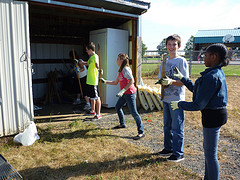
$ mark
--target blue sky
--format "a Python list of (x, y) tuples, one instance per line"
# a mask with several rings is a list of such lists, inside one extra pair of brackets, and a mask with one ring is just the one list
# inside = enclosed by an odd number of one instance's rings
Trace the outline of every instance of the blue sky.
[(232, 29), (240, 26), (240, 0), (150, 0), (143, 0), (147, 2), (151, 2), (151, 7), (146, 13), (142, 15), (142, 26), (141, 31), (143, 43), (148, 47), (148, 50), (156, 50), (157, 45), (166, 37), (172, 34), (177, 34), (181, 36), (182, 40), (182, 45), (181, 49), (184, 49), (186, 43), (192, 34), (194, 36), (198, 30), (219, 29)]

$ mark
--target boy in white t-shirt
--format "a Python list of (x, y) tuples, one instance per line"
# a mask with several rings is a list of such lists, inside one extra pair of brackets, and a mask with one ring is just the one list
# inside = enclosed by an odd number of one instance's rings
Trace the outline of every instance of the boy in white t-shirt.
[(175, 34), (170, 36), (166, 40), (166, 45), (169, 55), (169, 57), (166, 62), (166, 74), (167, 78), (162, 78), (162, 65), (161, 63), (160, 72), (157, 78), (161, 79), (155, 84), (160, 84), (164, 85), (164, 92), (163, 105), (164, 127), (164, 148), (159, 154), (163, 156), (171, 156), (166, 159), (170, 161), (178, 162), (184, 159), (184, 111), (180, 109), (174, 110), (171, 108), (170, 101), (185, 101), (185, 87), (182, 82), (173, 76), (174, 72), (173, 71), (174, 67), (177, 67), (184, 76), (189, 77), (188, 66), (186, 59), (182, 57), (177, 54), (178, 50), (181, 46), (181, 38)]
[[(89, 100), (89, 98), (86, 94), (86, 84), (87, 70), (86, 66), (80, 63), (78, 63), (83, 61), (81, 58), (80, 60), (76, 52), (75, 53), (75, 60), (73, 57), (73, 51), (70, 51), (69, 55), (72, 60), (73, 58), (73, 64), (76, 65), (77, 63), (77, 67), (73, 68), (75, 69), (76, 76), (78, 73), (78, 78), (80, 79), (81, 87), (83, 94), (84, 100), (85, 98), (86, 103), (83, 109), (86, 110), (90, 109), (91, 108)], [(80, 88), (78, 83), (78, 86), (76, 86), (78, 90), (77, 97), (73, 104), (75, 105), (80, 104), (81, 104), (80, 95)]]

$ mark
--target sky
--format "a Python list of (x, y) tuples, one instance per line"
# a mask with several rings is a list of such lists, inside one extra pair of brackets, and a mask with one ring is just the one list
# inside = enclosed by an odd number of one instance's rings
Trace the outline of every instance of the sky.
[(184, 49), (185, 45), (191, 36), (192, 34), (194, 37), (198, 30), (228, 29), (232, 29), (240, 27), (240, 0), (143, 0), (146, 2), (151, 2), (150, 7), (146, 13), (142, 15), (141, 20), (142, 25), (141, 30), (142, 39), (143, 43), (147, 46), (147, 50), (156, 50), (156, 48), (161, 42), (165, 38), (173, 34), (177, 34), (181, 37), (182, 41), (182, 47), (179, 49)]

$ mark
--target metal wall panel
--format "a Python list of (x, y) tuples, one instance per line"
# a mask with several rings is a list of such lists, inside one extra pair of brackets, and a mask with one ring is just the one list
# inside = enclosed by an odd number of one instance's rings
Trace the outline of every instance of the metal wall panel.
[(11, 0), (0, 0), (0, 54), (1, 58), (0, 65), (0, 96), (1, 100), (0, 105), (0, 136), (12, 135), (24, 130), (30, 122), (34, 118), (33, 111), (32, 88), (31, 70), (30, 55), (30, 48), (28, 12), (28, 6), (27, 2), (19, 2)]
[[(42, 79), (47, 78), (47, 74), (51, 71), (57, 70), (66, 74), (70, 72), (71, 68), (70, 64), (66, 63), (63, 62), (62, 59), (69, 59), (69, 52), (74, 49), (75, 51), (78, 55), (83, 54), (82, 50), (84, 46), (80, 45), (62, 44), (56, 44), (36, 43), (32, 43), (30, 44), (31, 50), (31, 59), (35, 59), (35, 63), (38, 59), (43, 60), (41, 59), (46, 59), (50, 62), (46, 64), (39, 64), (37, 63), (33, 64), (33, 67), (34, 73), (32, 77), (34, 79)], [(36, 98), (42, 98), (46, 94), (47, 88), (47, 83), (42, 83), (38, 84), (33, 84), (33, 97)], [(62, 63), (51, 63), (51, 59), (60, 59), (58, 60)], [(59, 73), (58, 77), (62, 77), (61, 73)]]

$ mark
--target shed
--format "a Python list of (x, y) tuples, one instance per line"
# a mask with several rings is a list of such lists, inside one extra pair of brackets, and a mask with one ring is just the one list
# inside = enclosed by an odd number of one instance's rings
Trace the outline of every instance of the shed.
[[(228, 47), (234, 48), (236, 47), (240, 47), (240, 28), (235, 28), (233, 29), (224, 29), (206, 30), (199, 30), (194, 37), (194, 50), (196, 50), (197, 51), (203, 49), (201, 48), (205, 48), (211, 44), (216, 43), (223, 43)], [(225, 41), (224, 38), (225, 36), (234, 37), (233, 40), (234, 41), (228, 42), (230, 41)]]
[(0, 65), (1, 70), (0, 83), (0, 136), (12, 135), (24, 130), (30, 121), (34, 119), (33, 104), (33, 99), (43, 96), (47, 85), (47, 73), (56, 70), (63, 73), (59, 75), (59, 84), (68, 70), (69, 62), (69, 51), (73, 49), (82, 57), (86, 57), (85, 50), (85, 46), (89, 41), (89, 35), (91, 31), (107, 28), (126, 30), (129, 36), (128, 51), (131, 61), (133, 74), (137, 82), (139, 82), (138, 69), (138, 51), (142, 49), (138, 47), (141, 43), (140, 30), (140, 16), (150, 8), (150, 3), (138, 0), (92, 0), (88, 1), (84, 0), (30, 0), (26, 1), (22, 0), (0, 0), (0, 54), (1, 58)]

